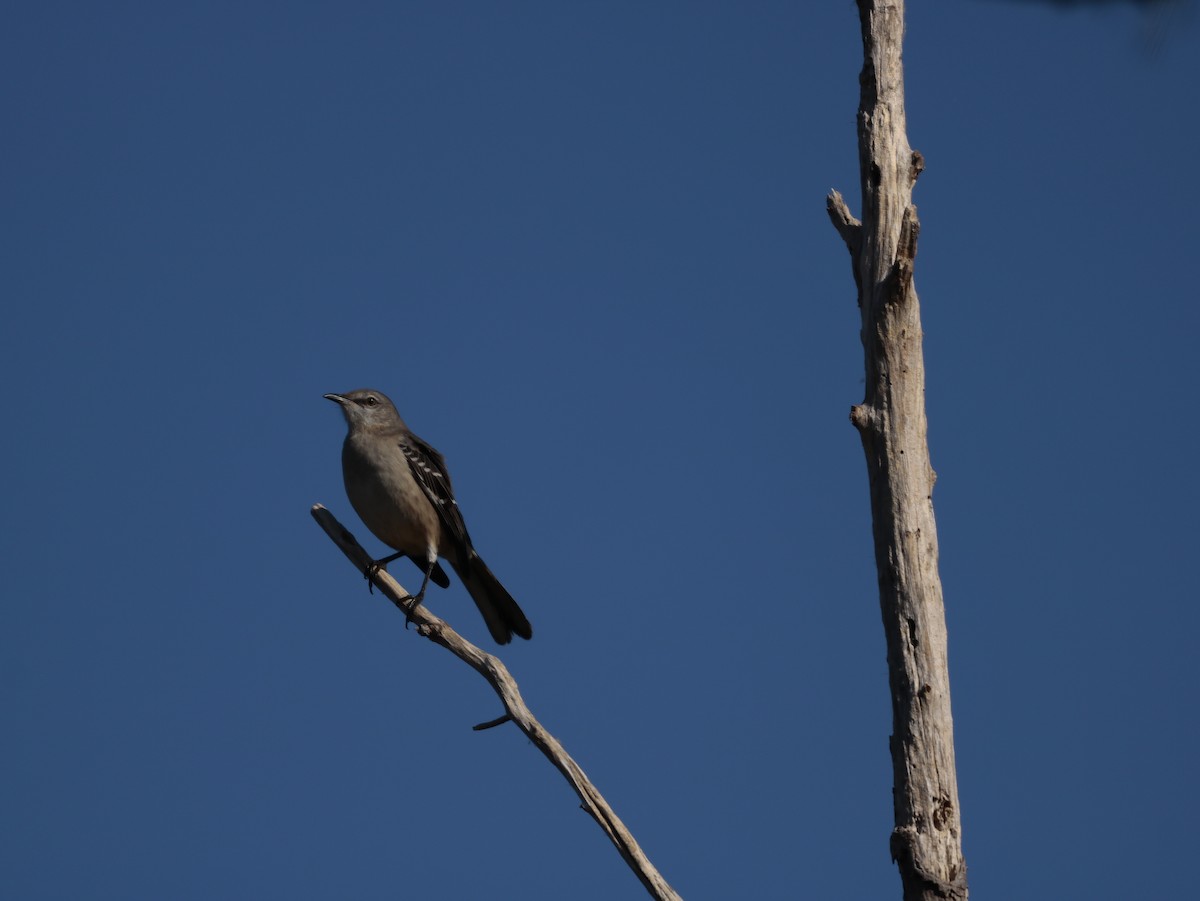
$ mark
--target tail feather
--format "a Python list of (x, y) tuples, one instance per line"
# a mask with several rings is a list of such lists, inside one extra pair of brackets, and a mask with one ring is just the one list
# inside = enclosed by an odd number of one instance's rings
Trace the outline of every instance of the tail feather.
[(494, 640), (499, 644), (509, 644), (514, 633), (524, 639), (532, 638), (532, 627), (520, 607), (479, 556), (471, 549), (462, 564), (450, 562), (480, 611)]

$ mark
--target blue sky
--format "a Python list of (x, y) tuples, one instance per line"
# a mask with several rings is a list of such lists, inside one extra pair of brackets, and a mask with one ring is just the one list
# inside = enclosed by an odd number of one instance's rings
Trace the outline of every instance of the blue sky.
[[(824, 195), (836, 186), (858, 211), (854, 126), (861, 47), (852, 3), (48, 4), (11, 7), (0, 36), (3, 95), (0, 371), (8, 388), (3, 557), (7, 586), (0, 640), (0, 876), (6, 897), (25, 899), (639, 898), (643, 891), (558, 775), (514, 728), (472, 733), (499, 705), (476, 674), (418, 637), (359, 578), (308, 515), (321, 501), (381, 555), (348, 506), (340, 481), (341, 416), (321, 395), (370, 385), (390, 393), (412, 427), (446, 455), (476, 545), (530, 616), (536, 636), (502, 651), (533, 710), (578, 760), (684, 898), (899, 898), (890, 859), (890, 716), (861, 447), (846, 414), (863, 396), (861, 347), (848, 256), (825, 216)], [(918, 260), (966, 855), (974, 898), (1183, 896), (1194, 884), (1197, 589), (1197, 421), (1189, 405), (1196, 359), (1196, 16), (1191, 7), (1148, 18), (1123, 8), (1069, 13), (1035, 4), (941, 1), (911, 8), (906, 53), (910, 142), (928, 161), (915, 195), (923, 225)], [(429, 594), (430, 608), (492, 651), (481, 621), (459, 584)]]

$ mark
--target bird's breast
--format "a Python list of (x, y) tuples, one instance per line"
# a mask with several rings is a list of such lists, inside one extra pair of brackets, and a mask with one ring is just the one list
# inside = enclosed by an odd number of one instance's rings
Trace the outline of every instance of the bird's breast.
[(394, 549), (424, 559), (431, 544), (436, 551), (440, 529), (437, 513), (415, 480), (398, 445), (379, 441), (367, 445), (348, 439), (343, 448), (343, 474), (347, 495), (358, 516), (377, 538)]

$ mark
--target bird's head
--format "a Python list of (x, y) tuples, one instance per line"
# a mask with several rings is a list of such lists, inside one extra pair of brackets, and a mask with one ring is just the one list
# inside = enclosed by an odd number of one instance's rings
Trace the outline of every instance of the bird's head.
[(404, 428), (404, 423), (390, 399), (381, 392), (373, 389), (360, 389), (343, 394), (324, 394), (325, 398), (339, 404), (351, 431), (359, 430), (384, 431)]

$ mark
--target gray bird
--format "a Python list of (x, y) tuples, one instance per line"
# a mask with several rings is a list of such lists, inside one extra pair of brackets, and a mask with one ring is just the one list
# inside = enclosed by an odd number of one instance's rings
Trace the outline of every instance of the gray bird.
[(343, 474), (346, 491), (352, 506), (372, 534), (398, 552), (374, 563), (379, 567), (406, 555), (425, 573), (421, 587), (410, 603), (420, 605), (429, 581), (446, 588), (450, 581), (438, 561), (439, 555), (450, 563), (479, 609), (495, 642), (506, 645), (514, 634), (529, 640), (532, 628), (519, 606), (475, 551), (457, 503), (442, 454), (411, 432), (388, 397), (376, 390), (362, 389), (343, 394), (325, 394), (326, 398), (339, 404), (349, 426), (342, 453)]

